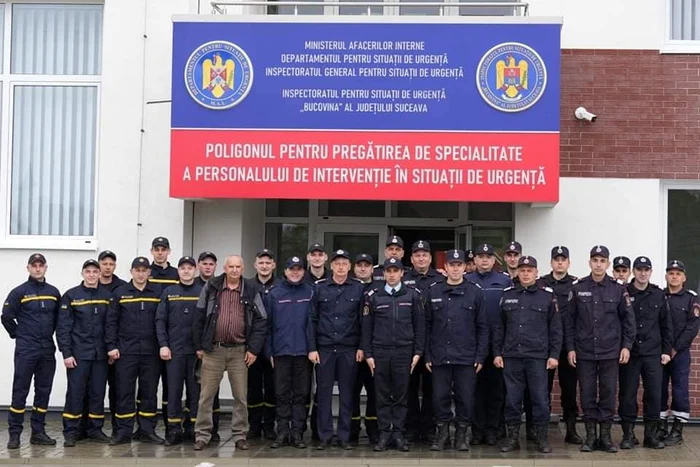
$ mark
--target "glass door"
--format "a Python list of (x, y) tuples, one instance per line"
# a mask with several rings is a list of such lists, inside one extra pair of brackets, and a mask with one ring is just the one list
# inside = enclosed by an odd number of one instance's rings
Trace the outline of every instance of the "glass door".
[(472, 248), (471, 241), (471, 226), (460, 226), (455, 229), (455, 239), (454, 241), (456, 249), (460, 249), (465, 250)]
[[(331, 252), (342, 248), (350, 252), (353, 259), (357, 254), (364, 253), (371, 254), (376, 264), (383, 259), (384, 244), (388, 234), (387, 226), (379, 225), (380, 226), (345, 224), (319, 224), (316, 228), (316, 241), (323, 244), (330, 257)], [(383, 258), (378, 258), (381, 253)]]

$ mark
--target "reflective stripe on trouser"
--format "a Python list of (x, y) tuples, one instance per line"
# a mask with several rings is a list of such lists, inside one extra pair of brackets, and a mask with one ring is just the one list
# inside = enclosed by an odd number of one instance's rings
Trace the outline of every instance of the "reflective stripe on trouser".
[(68, 383), (65, 404), (62, 418), (63, 420), (64, 436), (75, 435), (79, 433), (86, 395), (88, 399), (88, 420), (86, 431), (90, 434), (102, 429), (104, 422), (104, 403), (108, 365), (107, 360), (76, 360), (78, 365), (72, 369), (67, 369), (67, 379)]
[(22, 434), (26, 400), (33, 378), (34, 382), (34, 400), (31, 417), (31, 429), (33, 433), (45, 432), (45, 415), (47, 410), (56, 367), (56, 362), (54, 352), (49, 355), (24, 357), (16, 353), (14, 360), (14, 372), (11, 407), (8, 412), (9, 434)]
[[(117, 395), (118, 394), (116, 417), (119, 436), (132, 436), (134, 419), (138, 414), (139, 426), (144, 433), (155, 433), (157, 410), (157, 395), (160, 361), (158, 355), (123, 355), (116, 362)], [(139, 404), (138, 413), (134, 405), (137, 380), (138, 382)]]
[[(200, 391), (199, 384), (195, 381), (194, 368), (197, 359), (196, 355), (192, 354), (190, 355), (173, 355), (172, 359), (167, 362), (168, 366), (167, 370), (168, 386), (167, 416), (169, 431), (169, 435), (182, 433), (183, 418), (187, 418), (191, 421), (196, 421)], [(182, 402), (183, 386), (186, 390), (187, 396), (186, 395), (187, 405), (186, 410), (183, 412)]]
[(358, 366), (356, 381), (353, 397), (353, 409), (351, 425), (351, 436), (358, 436), (360, 430), (361, 414), (361, 396), (362, 388), (365, 388), (366, 395), (364, 424), (368, 435), (377, 433), (376, 395), (375, 391), (374, 378), (366, 362), (361, 362)]

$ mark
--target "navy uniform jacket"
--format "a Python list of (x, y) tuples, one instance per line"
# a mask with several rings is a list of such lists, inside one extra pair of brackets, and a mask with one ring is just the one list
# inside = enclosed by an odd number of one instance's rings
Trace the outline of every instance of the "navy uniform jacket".
[(673, 342), (673, 324), (666, 296), (662, 289), (653, 284), (649, 284), (645, 290), (639, 290), (631, 283), (626, 286), (635, 312), (636, 336), (631, 355), (635, 356), (670, 355)]
[(306, 269), (302, 280), (309, 285), (314, 286), (317, 281), (322, 279), (326, 279), (331, 277), (331, 272), (327, 269), (325, 267), (323, 273), (321, 277), (317, 277), (312, 274), (310, 269)]
[(700, 328), (700, 299), (695, 291), (689, 289), (683, 288), (677, 293), (670, 293), (668, 288), (664, 290), (667, 296), (671, 314), (673, 326), (673, 349), (679, 352), (689, 349)]
[(177, 268), (173, 267), (168, 263), (167, 267), (162, 267), (152, 262), (151, 267), (151, 274), (148, 280), (152, 283), (160, 285), (162, 291), (170, 285), (178, 284), (179, 280), (179, 276)]
[(483, 291), (479, 285), (465, 279), (460, 285), (450, 285), (445, 282), (436, 282), (429, 287), (424, 294), (426, 307), (426, 350), (424, 360), (435, 365), (453, 364), (458, 365), (472, 365), (476, 363), (483, 364), (488, 355), (489, 347), (489, 332), (486, 318), (485, 301)]
[(568, 308), (568, 296), (572, 289), (572, 283), (579, 279), (575, 276), (571, 275), (567, 273), (562, 279), (556, 279), (551, 272), (548, 275), (542, 276), (538, 279), (538, 283), (542, 286), (551, 288), (553, 290), (558, 306), (562, 324), (562, 352), (566, 353), (566, 347), (563, 330), (563, 324)]
[(261, 282), (257, 274), (250, 281), (254, 282), (260, 286), (263, 294), (266, 292), (276, 284), (280, 281), (274, 276), (276, 275), (272, 274), (270, 278), (266, 283)]
[(306, 356), (311, 350), (307, 341), (307, 332), (308, 320), (311, 310), (311, 304), (314, 294), (314, 288), (303, 280), (294, 284), (285, 278), (269, 289), (264, 296), (264, 306), (267, 312), (267, 323), (268, 331), (265, 343), (265, 353), (266, 357), (289, 356)]
[(118, 348), (121, 355), (159, 355), (159, 350), (155, 327), (155, 317), (160, 298), (161, 290), (159, 286), (148, 282), (143, 291), (139, 291), (132, 281), (117, 289), (112, 296), (110, 308), (107, 318), (107, 342), (108, 352)]
[[(505, 288), (513, 286), (509, 274), (493, 270), (483, 274), (476, 271), (464, 275), (466, 279), (480, 285), (484, 292), (487, 321), (490, 331), (490, 341), (492, 344), (493, 338), (493, 331), (500, 323), (501, 316), (500, 301)], [(491, 347), (491, 352), (493, 355), (493, 350)]]
[(44, 281), (38, 281), (30, 277), (28, 280), (11, 291), (4, 303), (1, 320), (10, 337), (16, 340), (15, 354), (21, 353), (23, 357), (38, 356), (56, 353), (53, 337), (56, 327), (58, 313), (61, 296), (57, 288)]
[(107, 314), (109, 309), (111, 295), (107, 289), (99, 286), (95, 288), (86, 287), (84, 283), (67, 291), (63, 296), (59, 313), (56, 334), (59, 349), (64, 359), (73, 357), (79, 360), (106, 360), (108, 356), (105, 335)]
[(310, 351), (324, 350), (329, 351), (355, 351), (359, 348), (361, 335), (360, 322), (361, 310), (364, 303), (364, 287), (362, 283), (349, 277), (343, 284), (338, 284), (331, 278), (317, 281), (311, 307), (307, 329), (307, 340)]
[(363, 308), (362, 333), (361, 347), (364, 352), (366, 358), (372, 358), (376, 348), (391, 349), (409, 346), (413, 348), (413, 355), (422, 355), (425, 347), (425, 316), (419, 292), (407, 286), (403, 285), (395, 295), (389, 295), (384, 288), (370, 290), (365, 296), (365, 304)]
[(552, 289), (535, 284), (529, 287), (519, 284), (506, 289), (501, 300), (501, 322), (494, 332), (494, 355), (509, 358), (559, 359), (561, 350), (563, 330), (557, 301)]
[(592, 360), (618, 359), (622, 347), (631, 350), (636, 336), (635, 316), (629, 296), (624, 285), (607, 275), (599, 282), (595, 282), (590, 275), (574, 282), (569, 298), (567, 314), (564, 318), (567, 352), (576, 351), (577, 359)]
[(119, 287), (127, 283), (127, 282), (120, 278), (115, 274), (112, 275), (112, 280), (113, 281), (108, 284), (102, 284), (101, 282), (99, 286), (105, 289), (111, 294)]
[(406, 285), (416, 288), (419, 292), (423, 293), (434, 283), (444, 282), (447, 279), (435, 269), (431, 268), (424, 274), (422, 274), (412, 268), (412, 269), (407, 270), (402, 279), (402, 282)]
[(155, 320), (156, 332), (159, 347), (169, 347), (173, 355), (191, 355), (195, 353), (193, 338), (193, 326), (197, 302), (203, 287), (195, 281), (192, 285), (178, 284), (167, 287), (162, 294), (160, 302), (157, 307)]

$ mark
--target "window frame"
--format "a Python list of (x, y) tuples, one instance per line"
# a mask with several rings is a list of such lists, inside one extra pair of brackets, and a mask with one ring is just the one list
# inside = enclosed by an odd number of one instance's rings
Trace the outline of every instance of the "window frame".
[[(0, 4), (4, 9), (3, 59), (0, 74), (0, 239), (0, 249), (27, 249), (93, 251), (97, 250), (97, 241), (99, 188), (101, 115), (102, 81), (102, 69), (98, 75), (57, 75), (11, 74), (12, 21), (13, 5), (18, 4), (87, 5), (100, 5), (104, 16), (104, 2), (93, 0), (2, 0)], [(96, 105), (94, 169), (93, 211), (93, 234), (88, 236), (50, 235), (14, 235), (10, 233), (13, 135), (14, 89), (18, 86), (42, 86), (59, 87), (63, 86), (92, 87), (96, 88)]]
[(668, 240), (669, 218), (669, 191), (674, 190), (681, 190), (700, 191), (700, 180), (695, 181), (683, 180), (676, 181), (670, 180), (662, 180), (660, 185), (662, 230), (661, 234), (663, 254), (663, 260), (661, 264), (666, 265), (668, 262)]
[(673, 28), (672, 0), (665, 0), (664, 4), (664, 35), (662, 47), (659, 53), (666, 54), (695, 54), (700, 53), (700, 40), (675, 40), (671, 39)]

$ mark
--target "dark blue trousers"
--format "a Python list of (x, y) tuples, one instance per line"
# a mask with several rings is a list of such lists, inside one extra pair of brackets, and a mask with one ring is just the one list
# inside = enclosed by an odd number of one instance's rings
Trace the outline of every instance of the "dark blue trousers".
[(194, 368), (197, 358), (195, 354), (189, 355), (173, 355), (171, 360), (167, 362), (167, 375), (168, 395), (169, 399), (167, 405), (168, 425), (169, 435), (182, 433), (183, 416), (182, 397), (184, 387), (186, 390), (186, 415), (191, 421), (196, 420), (197, 414), (200, 391), (200, 385), (195, 381)]
[[(689, 385), (689, 379), (691, 358), (689, 348), (681, 352), (678, 352), (668, 364), (664, 366), (663, 371), (661, 390), (661, 418), (666, 419), (669, 415), (678, 418), (682, 421), (687, 422), (690, 416)], [(672, 385), (671, 390), (672, 400), (669, 413), (668, 397), (669, 393), (668, 388), (670, 379)]]
[(472, 365), (457, 365), (448, 364), (432, 366), (433, 397), (434, 423), (448, 423), (452, 421), (452, 399), (454, 393), (455, 411), (455, 422), (460, 423), (472, 423), (474, 415), (475, 392), (477, 375), (475, 369)]
[(136, 384), (138, 380), (139, 405), (138, 412), (139, 425), (143, 433), (151, 433), (155, 431), (157, 411), (157, 397), (158, 381), (160, 374), (160, 359), (158, 355), (122, 355), (120, 359), (116, 361), (117, 392), (118, 396), (116, 417), (119, 436), (132, 436), (134, 420), (137, 414), (135, 406)]
[(504, 358), (504, 376), (506, 391), (506, 401), (504, 410), (505, 422), (509, 424), (519, 424), (521, 420), (522, 407), (525, 390), (529, 388), (534, 425), (540, 425), (548, 423), (550, 418), (549, 405), (548, 376), (546, 366), (546, 359), (526, 358)]
[(613, 421), (615, 409), (615, 398), (620, 364), (618, 358), (602, 360), (586, 360), (578, 359), (576, 367), (579, 383), (584, 422), (610, 423)]
[(638, 414), (637, 392), (639, 387), (640, 375), (643, 383), (643, 403), (644, 421), (658, 421), (660, 416), (661, 392), (663, 369), (661, 362), (661, 354), (650, 356), (632, 356), (627, 364), (619, 366), (619, 397), (618, 412), (622, 421), (629, 422), (635, 422)]
[(502, 427), (502, 423), (504, 415), (505, 389), (503, 370), (495, 367), (493, 363), (494, 356), (489, 355), (485, 361), (482, 370), (478, 373), (477, 378), (474, 427), (476, 432), (482, 435), (488, 432), (498, 433)]
[(56, 368), (56, 360), (53, 351), (50, 355), (44, 354), (39, 354), (28, 356), (23, 356), (16, 351), (14, 361), (14, 371), (11, 406), (8, 414), (9, 434), (22, 434), (26, 401), (32, 381), (34, 379), (34, 398), (31, 417), (31, 427), (32, 433), (45, 432), (45, 419)]
[(396, 437), (403, 437), (405, 430), (405, 422), (408, 408), (408, 390), (413, 349), (411, 345), (395, 348), (374, 348), (375, 374), (376, 402), (377, 406), (378, 424), (380, 432), (385, 435), (392, 433)]
[(337, 436), (340, 441), (349, 441), (351, 420), (353, 407), (353, 395), (357, 371), (356, 352), (352, 351), (335, 352), (320, 350), (320, 363), (317, 367), (318, 425), (318, 432), (320, 440), (329, 442), (333, 435), (333, 422), (332, 403), (334, 382), (338, 380), (339, 396), (339, 413), (337, 427)]
[(67, 381), (68, 381), (64, 411), (62, 415), (64, 436), (77, 436), (80, 429), (82, 414), (85, 408), (84, 403), (87, 394), (89, 401), (88, 407), (89, 421), (86, 430), (87, 434), (91, 434), (102, 429), (104, 422), (104, 400), (105, 396), (108, 366), (107, 360), (77, 360), (77, 366), (72, 369), (67, 369)]

